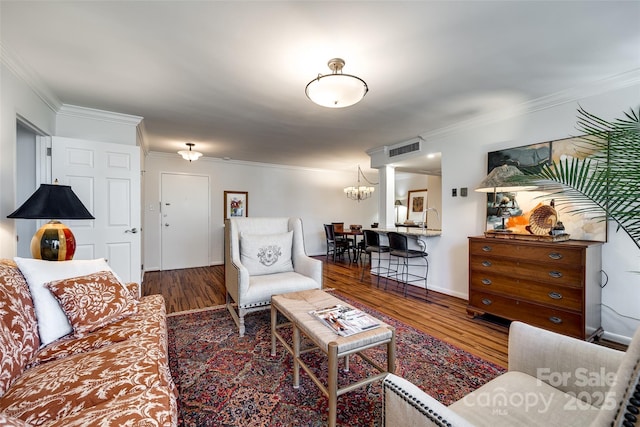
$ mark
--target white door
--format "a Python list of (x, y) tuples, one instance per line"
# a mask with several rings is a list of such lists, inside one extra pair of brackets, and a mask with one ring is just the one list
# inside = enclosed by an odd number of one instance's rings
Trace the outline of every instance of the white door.
[(123, 281), (140, 283), (141, 278), (140, 187), (140, 147), (121, 144), (107, 143), (59, 137), (52, 137), (52, 182), (57, 179), (60, 184), (70, 185), (75, 193), (95, 218), (95, 220), (69, 220), (64, 222), (71, 228), (76, 238), (77, 246), (74, 259), (85, 259), (106, 258), (111, 267)]
[(209, 216), (210, 205), (209, 196), (209, 177), (197, 175), (162, 173), (161, 181), (161, 269), (166, 270), (209, 266), (209, 249), (210, 245), (209, 230), (210, 221)]

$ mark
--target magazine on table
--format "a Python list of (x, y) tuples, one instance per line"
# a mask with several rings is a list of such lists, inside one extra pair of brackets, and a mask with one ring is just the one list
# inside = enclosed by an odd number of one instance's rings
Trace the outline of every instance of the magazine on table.
[(334, 306), (312, 311), (310, 313), (339, 335), (344, 336), (349, 336), (358, 333), (376, 328), (381, 325), (379, 321), (360, 310), (342, 305), (336, 305)]

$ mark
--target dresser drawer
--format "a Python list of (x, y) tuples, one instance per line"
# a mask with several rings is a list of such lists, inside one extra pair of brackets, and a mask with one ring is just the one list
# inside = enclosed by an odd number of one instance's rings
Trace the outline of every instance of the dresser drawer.
[(470, 281), (472, 290), (482, 292), (488, 292), (495, 293), (525, 301), (552, 306), (565, 310), (570, 310), (580, 312), (583, 304), (582, 299), (582, 289), (574, 287), (567, 287), (502, 276), (490, 273), (482, 274), (478, 273), (471, 276)]
[(502, 274), (512, 277), (568, 286), (581, 287), (584, 279), (582, 267), (571, 265), (547, 263), (537, 263), (527, 260), (520, 260), (516, 261), (506, 258), (496, 258), (492, 256), (483, 255), (470, 255), (470, 263), (471, 275), (481, 274)]
[(493, 294), (473, 291), (470, 296), (470, 305), (479, 311), (496, 315), (511, 320), (519, 320), (545, 329), (580, 338), (584, 338), (584, 321), (581, 315), (574, 313), (552, 308), (545, 307), (535, 304)]
[(515, 258), (525, 260), (536, 263), (565, 264), (577, 266), (582, 265), (583, 259), (582, 250), (579, 248), (566, 247), (558, 244), (547, 246), (534, 246), (522, 243), (507, 243), (499, 241), (493, 241), (497, 239), (486, 239), (483, 241), (470, 241), (470, 255), (487, 255), (499, 257)]

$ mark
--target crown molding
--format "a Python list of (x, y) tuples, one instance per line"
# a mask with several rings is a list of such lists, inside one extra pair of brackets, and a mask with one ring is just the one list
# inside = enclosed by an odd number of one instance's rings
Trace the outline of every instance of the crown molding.
[(137, 138), (142, 149), (147, 153), (149, 152), (147, 132), (142, 121), (143, 117), (112, 112), (65, 104), (47, 87), (37, 73), (23, 61), (18, 55), (11, 51), (0, 42), (0, 61), (6, 66), (8, 70), (27, 85), (44, 103), (52, 112), (58, 115), (64, 115), (72, 117), (86, 118), (127, 125), (136, 126)]
[(24, 62), (16, 53), (11, 51), (0, 42), (0, 60), (14, 75), (25, 83), (44, 103), (52, 112), (56, 113), (63, 104), (60, 100), (44, 83), (37, 73)]
[[(498, 122), (521, 115), (552, 108), (563, 104), (579, 102), (585, 98), (629, 87), (640, 84), (640, 67), (602, 79), (594, 81), (549, 95), (518, 104), (498, 111), (480, 115), (470, 119), (434, 130), (421, 133), (417, 136), (426, 141), (482, 126)], [(378, 165), (388, 164), (387, 152), (399, 143), (386, 145), (372, 148), (366, 151), (372, 160), (372, 164), (377, 164), (376, 160), (383, 162)]]
[(640, 84), (640, 67), (602, 79), (594, 81), (522, 103), (499, 111), (481, 115), (455, 124), (419, 134), (426, 139), (443, 136), (476, 127), (499, 122), (517, 116), (548, 109), (569, 103), (576, 103), (586, 98)]
[(96, 109), (66, 104), (63, 104), (58, 111), (58, 115), (80, 118), (91, 119), (120, 124), (138, 126), (143, 119), (143, 117), (139, 116), (125, 114)]
[(136, 133), (136, 144), (141, 147), (145, 154), (149, 152), (148, 145), (148, 141), (146, 131), (143, 124), (143, 117), (95, 109), (66, 104), (63, 104), (57, 113), (58, 116), (63, 116), (101, 121), (122, 125), (135, 127)]
[(150, 151), (148, 139), (148, 135), (146, 129), (144, 119), (142, 119), (139, 123), (136, 129), (137, 140), (142, 150), (145, 155), (149, 154)]
[(539, 111), (551, 108), (568, 103), (575, 103), (589, 97), (599, 95), (604, 93), (626, 88), (640, 83), (640, 67), (632, 70), (605, 78), (587, 83), (583, 85), (561, 91), (556, 93), (523, 103), (522, 108), (527, 113)]
[[(331, 173), (342, 172), (352, 173), (352, 171), (342, 171), (320, 168), (305, 167), (303, 166), (287, 165), (258, 162), (210, 157), (205, 155), (197, 160), (197, 162), (206, 162), (239, 165), (251, 167), (260, 167), (265, 168), (304, 171)], [(179, 160), (184, 162), (185, 160), (175, 153), (162, 152), (156, 151), (149, 151), (146, 156), (153, 158), (167, 158)]]

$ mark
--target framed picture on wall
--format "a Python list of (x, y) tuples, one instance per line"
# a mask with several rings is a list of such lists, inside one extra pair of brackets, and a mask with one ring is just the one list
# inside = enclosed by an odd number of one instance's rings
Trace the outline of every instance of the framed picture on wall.
[[(519, 234), (530, 234), (530, 217), (535, 210), (543, 205), (551, 205), (554, 190), (546, 190), (542, 188), (537, 190), (514, 192), (497, 192), (494, 199), (494, 193), (487, 193), (487, 212), (486, 227), (487, 231), (506, 229)], [(581, 137), (573, 137), (563, 139), (505, 149), (488, 153), (488, 172), (501, 165), (512, 165), (521, 170), (536, 173), (544, 166), (553, 162), (570, 161), (574, 158), (583, 159), (591, 153), (585, 151)], [(562, 222), (566, 232), (575, 240), (607, 241), (607, 222), (601, 219), (604, 213), (585, 212), (568, 200), (555, 200), (556, 220)]]
[(424, 220), (425, 212), (427, 208), (427, 189), (421, 189), (419, 190), (412, 190), (408, 191), (407, 212), (407, 220), (415, 222), (423, 222)]
[(236, 191), (224, 191), (224, 217), (225, 219), (237, 217), (248, 217), (248, 192)]

